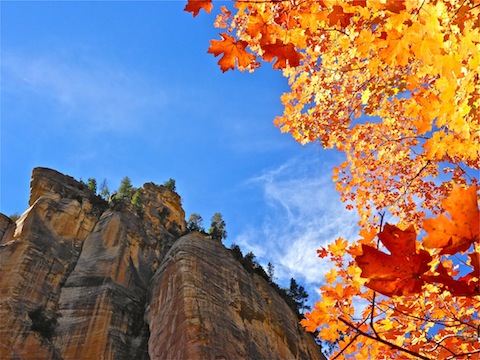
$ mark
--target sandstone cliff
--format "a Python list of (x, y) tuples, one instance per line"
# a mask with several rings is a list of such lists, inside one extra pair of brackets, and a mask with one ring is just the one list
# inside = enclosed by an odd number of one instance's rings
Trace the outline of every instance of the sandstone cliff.
[(30, 207), (15, 223), (0, 213), (0, 359), (280, 359), (323, 359), (312, 337), (300, 328), (296, 316), (270, 286), (260, 277), (248, 273), (220, 243), (198, 234), (186, 234), (185, 215), (178, 195), (165, 187), (147, 183), (142, 188), (140, 213), (129, 204), (112, 207), (91, 192), (84, 184), (50, 169), (36, 168), (32, 173)]

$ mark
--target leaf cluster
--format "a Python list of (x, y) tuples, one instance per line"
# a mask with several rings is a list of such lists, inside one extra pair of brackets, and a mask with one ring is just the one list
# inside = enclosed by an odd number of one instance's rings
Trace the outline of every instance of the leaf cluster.
[[(233, 69), (253, 71), (264, 62), (271, 62), (288, 80), (290, 89), (280, 97), (285, 111), (274, 120), (275, 125), (301, 143), (317, 142), (327, 149), (335, 149), (345, 154), (345, 160), (334, 169), (332, 178), (347, 209), (356, 210), (360, 218), (360, 239), (355, 241), (339, 239), (319, 251), (319, 256), (328, 257), (334, 266), (326, 275), (321, 297), (302, 324), (325, 340), (340, 346), (332, 358), (382, 358), (413, 357), (425, 359), (472, 358), (480, 353), (478, 305), (479, 288), (478, 189), (478, 171), (480, 167), (480, 123), (478, 119), (480, 99), (480, 6), (476, 0), (378, 1), (355, 0), (343, 1), (236, 0), (233, 8), (221, 7), (214, 23), (222, 31), (220, 40), (212, 40), (208, 52), (220, 57), (219, 64), (223, 72)], [(185, 10), (197, 15), (202, 9), (210, 13), (214, 2), (188, 0)], [(400, 220), (398, 226), (383, 225), (383, 215), (386, 211)]]
[[(288, 78), (290, 90), (281, 96), (285, 112), (273, 122), (301, 143), (318, 142), (327, 149), (335, 148), (346, 154), (346, 160), (335, 169), (334, 178), (343, 200), (360, 214), (362, 225), (379, 222), (375, 211), (387, 209), (394, 215), (418, 225), (425, 213), (418, 208), (439, 212), (439, 199), (445, 197), (453, 184), (466, 184), (468, 168), (480, 169), (479, 156), (480, 124), (477, 119), (480, 103), (480, 44), (479, 6), (474, 0), (386, 1), (240, 1), (234, 1), (234, 8), (221, 7), (214, 24), (223, 31), (220, 40), (212, 40), (209, 52), (221, 57), (219, 64), (222, 71), (233, 69), (254, 71), (263, 62), (270, 62)], [(189, 0), (185, 9), (197, 16), (201, 9), (212, 12), (213, 2)], [(449, 179), (441, 183), (432, 181), (442, 170)], [(475, 184), (478, 180), (469, 178)]]
[[(380, 230), (361, 231), (361, 239), (349, 246), (343, 238), (317, 252), (322, 259), (328, 257), (335, 265), (326, 276), (326, 284), (321, 287), (322, 301), (317, 303), (302, 323), (310, 332), (319, 329), (319, 336), (327, 341), (338, 342), (339, 347), (336, 356), (346, 356), (350, 354), (367, 354), (355, 347), (355, 343), (361, 341), (369, 350), (368, 354), (380, 356), (404, 354), (423, 359), (449, 359), (466, 358), (480, 354), (479, 337), (480, 321), (477, 310), (480, 292), (479, 239), (479, 213), (476, 188), (472, 186), (468, 188), (454, 187), (448, 197), (442, 200), (443, 212), (437, 217), (424, 220), (425, 237), (420, 242), (414, 228), (387, 224)], [(364, 303), (364, 309), (360, 315), (355, 310), (355, 303)]]
[[(435, 218), (430, 218), (423, 221), (423, 228), (427, 233), (422, 242), (417, 244), (417, 235), (413, 225), (404, 230), (395, 226), (387, 224), (378, 235), (378, 239), (390, 253), (387, 254), (379, 250), (377, 246), (362, 243), (362, 254), (353, 257), (362, 271), (361, 276), (370, 280), (365, 285), (387, 296), (416, 294), (421, 292), (425, 285), (430, 283), (438, 286), (440, 291), (448, 291), (454, 296), (471, 296), (480, 295), (480, 288), (479, 279), (480, 275), (479, 256), (479, 224), (480, 214), (477, 203), (476, 187), (472, 186), (466, 190), (460, 187), (454, 187), (449, 196), (441, 202), (445, 211)], [(462, 265), (465, 269), (470, 268), (470, 272), (460, 277), (455, 276), (457, 272), (447, 260), (449, 255), (465, 254), (469, 249), (468, 260)]]

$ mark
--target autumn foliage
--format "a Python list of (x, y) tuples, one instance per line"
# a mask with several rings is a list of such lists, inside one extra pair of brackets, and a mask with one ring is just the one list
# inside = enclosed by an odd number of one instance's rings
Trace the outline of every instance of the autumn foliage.
[[(422, 242), (423, 247), (438, 250), (431, 254), (417, 245), (416, 232), (412, 224), (404, 231), (393, 225), (386, 224), (378, 235), (380, 242), (391, 254), (386, 254), (378, 249), (378, 245), (374, 247), (368, 244), (361, 244), (361, 255), (352, 254), (358, 266), (361, 270), (361, 277), (368, 279), (366, 286), (386, 296), (403, 295), (409, 295), (421, 293), (424, 285), (429, 283), (434, 284), (456, 296), (474, 296), (480, 294), (479, 281), (480, 270), (478, 260), (478, 253), (473, 252), (469, 254), (469, 264), (472, 268), (471, 272), (460, 278), (449, 275), (449, 271), (443, 264), (439, 255), (446, 253), (456, 254), (467, 250), (479, 242), (479, 213), (476, 198), (476, 190), (473, 185), (466, 192), (457, 186), (448, 198), (443, 201), (444, 209), (453, 204), (453, 210), (460, 206), (458, 217), (448, 218), (445, 214), (441, 214), (438, 218), (428, 219), (423, 222), (428, 235)], [(465, 205), (469, 200), (470, 204)]]
[[(333, 263), (321, 289), (322, 297), (302, 323), (310, 331), (319, 330), (321, 339), (338, 344), (332, 358), (420, 358), (425, 359), (472, 358), (480, 356), (479, 239), (478, 181), (480, 142), (480, 3), (476, 0), (362, 0), (340, 1), (318, 0), (252, 0), (232, 2), (232, 7), (220, 6), (214, 25), (221, 29), (220, 40), (212, 40), (208, 52), (218, 57), (222, 72), (234, 69), (253, 71), (264, 62), (269, 62), (288, 79), (290, 91), (281, 96), (285, 111), (273, 121), (284, 132), (288, 132), (300, 143), (318, 143), (327, 149), (335, 149), (345, 154), (345, 160), (333, 170), (333, 180), (347, 208), (356, 210), (359, 216), (360, 235), (356, 241), (340, 239), (319, 251), (319, 256)], [(212, 1), (189, 0), (185, 9), (197, 16), (202, 9), (212, 12)], [(382, 224), (386, 213), (398, 220), (398, 225)]]

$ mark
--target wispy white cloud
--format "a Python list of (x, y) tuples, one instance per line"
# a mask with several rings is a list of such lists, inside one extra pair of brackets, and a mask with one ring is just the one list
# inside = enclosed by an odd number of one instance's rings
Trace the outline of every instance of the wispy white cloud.
[(169, 99), (166, 91), (153, 85), (144, 77), (134, 71), (106, 61), (87, 56), (80, 58), (73, 54), (59, 54), (51, 53), (41, 56), (32, 56), (5, 52), (2, 56), (2, 87), (4, 92), (24, 97), (35, 96), (41, 99), (43, 103), (48, 103), (52, 110), (59, 114), (62, 121), (81, 120), (83, 126), (89, 126), (89, 130), (125, 131), (134, 127), (141, 118), (149, 114), (153, 114), (168, 103)]
[(280, 283), (287, 283), (291, 277), (299, 279), (307, 286), (316, 286), (322, 282), (324, 275), (332, 265), (324, 260), (318, 258), (316, 251), (319, 247), (324, 246), (340, 237), (352, 240), (356, 238), (358, 233), (357, 223), (358, 219), (353, 212), (345, 210), (331, 180), (331, 170), (328, 164), (322, 164), (317, 156), (306, 156), (291, 161), (251, 179), (249, 183), (262, 189), (265, 200), (268, 206), (260, 227), (251, 227), (236, 237), (233, 241), (240, 245), (244, 251), (253, 251), (260, 260), (270, 261), (275, 265), (276, 275)]

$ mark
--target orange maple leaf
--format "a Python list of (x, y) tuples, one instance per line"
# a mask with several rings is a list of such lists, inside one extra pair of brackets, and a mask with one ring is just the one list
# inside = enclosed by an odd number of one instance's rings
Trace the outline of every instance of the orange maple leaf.
[(424, 250), (416, 251), (416, 233), (413, 226), (405, 230), (401, 230), (395, 226), (386, 224), (382, 232), (378, 234), (380, 240), (391, 253), (387, 254), (371, 246), (367, 245), (362, 245), (363, 254), (354, 258), (362, 271), (361, 276), (370, 280), (365, 285), (373, 290), (388, 296), (413, 294), (421, 291), (422, 285), (426, 282), (420, 276), (430, 269), (428, 264), (431, 260), (430, 254)]
[(278, 69), (282, 69), (288, 65), (292, 67), (295, 67), (299, 65), (303, 55), (296, 51), (295, 46), (291, 43), (284, 44), (281, 40), (277, 39), (275, 44), (271, 44), (263, 45), (262, 48), (264, 52), (263, 56), (264, 60), (271, 62), (275, 58), (277, 58), (272, 68)]
[(223, 53), (223, 55), (218, 62), (222, 71), (224, 72), (230, 69), (234, 69), (236, 64), (241, 67), (246, 67), (252, 63), (255, 59), (254, 56), (245, 50), (248, 43), (245, 41), (236, 41), (235, 38), (225, 33), (221, 33), (222, 40), (210, 40), (211, 45), (207, 51), (215, 56), (215, 57)]
[(183, 11), (192, 12), (194, 18), (197, 16), (201, 9), (203, 9), (208, 13), (210, 13), (213, 7), (212, 0), (188, 0), (188, 2)]
[(428, 234), (423, 241), (423, 245), (427, 248), (436, 248), (441, 249), (440, 254), (454, 254), (461, 251), (465, 251), (474, 243), (479, 241), (480, 222), (480, 214), (477, 202), (477, 191), (476, 186), (471, 186), (467, 189), (458, 186), (454, 186), (449, 196), (442, 201), (442, 207), (444, 211), (449, 213), (449, 218), (444, 212), (436, 218), (423, 220), (423, 228)]
[(312, 332), (316, 331), (319, 326), (316, 322), (308, 318), (305, 318), (301, 320), (300, 324), (305, 327), (306, 331)]

